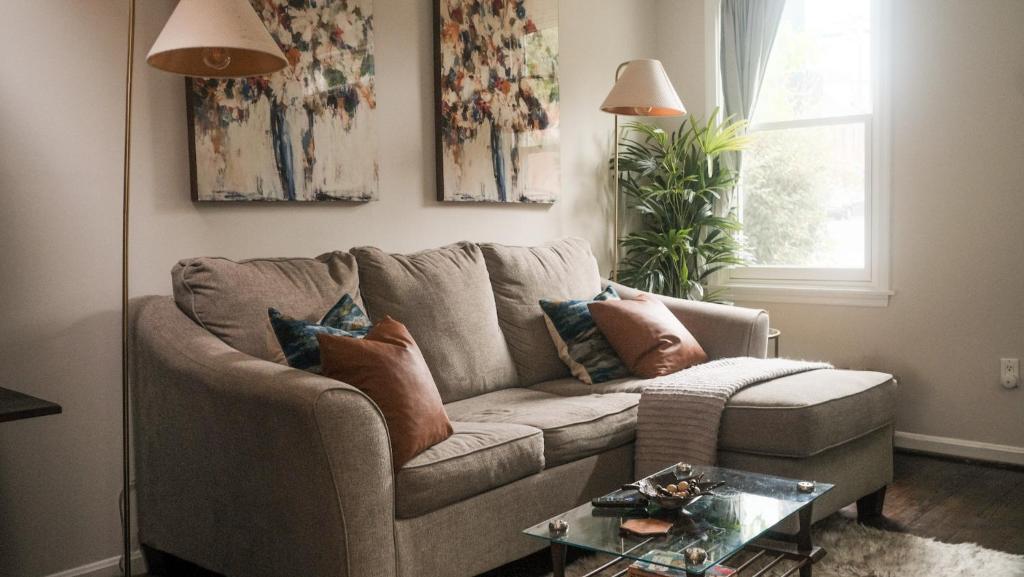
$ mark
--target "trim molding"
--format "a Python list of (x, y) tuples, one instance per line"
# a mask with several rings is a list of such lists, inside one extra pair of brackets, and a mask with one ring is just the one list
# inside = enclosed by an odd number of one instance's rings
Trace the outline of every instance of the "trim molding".
[(894, 291), (869, 288), (858, 288), (839, 286), (809, 286), (774, 284), (713, 284), (709, 287), (713, 290), (724, 290), (731, 301), (742, 302), (761, 302), (874, 307), (888, 307), (890, 297), (894, 295)]
[[(120, 577), (121, 575), (119, 564), (121, 557), (120, 555), (73, 568), (49, 575), (46, 577)], [(136, 575), (146, 575), (146, 569), (143, 562), (141, 551), (135, 550), (132, 555), (132, 561), (133, 573)]]
[(1010, 464), (1024, 466), (1024, 447), (988, 443), (952, 438), (897, 431), (895, 435), (894, 443), (896, 447), (928, 453), (965, 458), (976, 460)]

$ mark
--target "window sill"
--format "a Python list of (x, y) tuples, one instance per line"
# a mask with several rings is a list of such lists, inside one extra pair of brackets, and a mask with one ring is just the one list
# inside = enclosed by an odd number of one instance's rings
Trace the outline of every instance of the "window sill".
[(892, 291), (870, 287), (789, 285), (762, 283), (744, 283), (734, 282), (727, 285), (720, 285), (709, 287), (714, 290), (722, 289), (729, 300), (740, 302), (759, 302), (828, 305), (867, 307), (887, 307), (891, 296), (896, 294)]

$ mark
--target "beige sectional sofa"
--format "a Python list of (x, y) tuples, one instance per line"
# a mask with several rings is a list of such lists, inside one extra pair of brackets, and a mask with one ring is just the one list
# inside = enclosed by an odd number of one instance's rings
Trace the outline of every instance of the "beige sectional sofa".
[[(518, 535), (523, 528), (633, 480), (633, 444), (641, 380), (626, 379), (590, 386), (573, 379), (558, 358), (540, 315), (539, 298), (591, 298), (603, 287), (587, 243), (571, 239), (532, 249), (463, 243), (404, 257), (366, 248), (309, 259), (272, 259), (236, 263), (222, 259), (191, 259), (174, 269), (175, 297), (144, 297), (133, 301), (133, 382), (139, 537), (151, 562), (180, 558), (212, 571), (238, 577), (458, 577), (478, 574), (536, 550), (542, 544)], [(892, 479), (891, 441), (895, 384), (888, 374), (832, 370), (800, 374), (751, 387), (733, 396), (724, 413), (720, 435), (719, 465), (837, 483), (816, 511), (816, 518), (883, 488)], [(315, 320), (347, 291), (376, 319), (387, 314), (407, 324), (430, 365), (456, 433), (396, 471), (392, 468), (387, 427), (375, 403), (352, 386), (285, 366), (265, 323), (268, 304), (292, 316)], [(664, 302), (694, 334), (711, 358), (766, 355), (768, 316), (762, 311), (665, 298)], [(617, 285), (625, 298), (634, 291)]]

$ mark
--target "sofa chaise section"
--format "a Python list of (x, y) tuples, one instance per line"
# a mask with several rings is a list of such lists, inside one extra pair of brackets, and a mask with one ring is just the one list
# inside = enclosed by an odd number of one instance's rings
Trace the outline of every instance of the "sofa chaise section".
[[(820, 519), (845, 506), (888, 485), (892, 479), (892, 442), (896, 384), (891, 375), (872, 371), (820, 370), (780, 378), (741, 390), (728, 401), (722, 414), (718, 440), (718, 466), (796, 478), (812, 479), (836, 484), (835, 488), (819, 500), (815, 507), (814, 518)], [(570, 377), (536, 384), (530, 390), (565, 396), (583, 396), (596, 394), (639, 394), (651, 381), (633, 378), (620, 379), (590, 386)]]

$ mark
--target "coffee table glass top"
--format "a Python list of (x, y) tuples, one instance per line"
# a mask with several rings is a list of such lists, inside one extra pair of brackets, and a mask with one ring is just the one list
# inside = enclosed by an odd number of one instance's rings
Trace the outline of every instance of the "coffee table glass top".
[[(703, 498), (685, 508), (685, 513), (656, 513), (650, 515), (675, 522), (668, 535), (643, 537), (620, 532), (620, 524), (625, 520), (638, 517), (613, 508), (597, 508), (588, 503), (524, 530), (525, 534), (548, 541), (636, 560), (650, 561), (644, 556), (656, 550), (683, 553), (687, 548), (698, 547), (707, 551), (707, 561), (687, 567), (687, 571), (699, 574), (729, 557), (789, 516), (801, 510), (834, 486), (826, 483), (816, 483), (810, 492), (800, 492), (797, 480), (707, 466), (693, 466), (693, 474), (704, 473), (704, 480), (723, 481), (727, 484), (715, 490), (716, 496)], [(562, 520), (568, 523), (568, 530), (562, 535), (553, 535), (549, 529), (549, 521)], [(659, 472), (656, 476), (671, 474), (678, 479), (690, 476), (675, 472), (674, 466)]]

